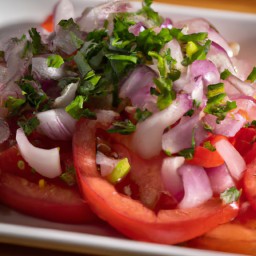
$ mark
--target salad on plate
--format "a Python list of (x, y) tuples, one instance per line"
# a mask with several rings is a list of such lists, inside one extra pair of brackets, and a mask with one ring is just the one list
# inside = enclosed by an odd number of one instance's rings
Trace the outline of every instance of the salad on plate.
[(239, 44), (228, 42), (211, 23), (201, 18), (176, 21), (169, 17), (163, 17), (153, 9), (151, 0), (144, 0), (140, 9), (136, 11), (128, 1), (116, 0), (85, 9), (81, 15), (76, 16), (72, 3), (68, 0), (60, 0), (51, 14), (39, 27), (32, 28), (21, 36), (10, 39), (0, 50), (0, 202), (18, 211), (36, 217), (57, 222), (79, 224), (105, 221), (124, 235), (134, 240), (256, 255), (255, 239), (256, 201), (256, 99), (256, 68), (239, 59)]

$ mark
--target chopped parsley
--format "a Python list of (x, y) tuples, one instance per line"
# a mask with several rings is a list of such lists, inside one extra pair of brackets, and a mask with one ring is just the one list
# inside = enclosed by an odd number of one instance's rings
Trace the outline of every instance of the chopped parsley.
[(37, 30), (35, 29), (37, 28), (31, 28), (29, 31), (30, 39), (31, 37), (32, 43), (31, 41), (32, 52), (34, 55), (43, 53), (44, 49), (44, 47), (41, 41), (41, 37)]
[(27, 119), (23, 117), (23, 118), (18, 121), (18, 124), (23, 130), (26, 135), (30, 135), (38, 126), (40, 123), (40, 122), (37, 117), (34, 117)]
[(232, 187), (228, 189), (221, 193), (220, 196), (221, 200), (226, 204), (230, 204), (237, 201), (240, 197), (241, 195), (241, 191), (239, 191), (236, 187)]
[(53, 55), (48, 56), (47, 61), (47, 63), (48, 67), (59, 68), (64, 64), (64, 60), (63, 59), (60, 55), (55, 54)]
[(119, 133), (123, 135), (127, 135), (132, 133), (136, 130), (136, 126), (129, 120), (124, 120), (126, 121), (121, 121), (115, 122), (113, 123), (111, 128), (107, 130), (110, 133)]
[(143, 110), (142, 110), (138, 108), (137, 107), (135, 115), (135, 119), (139, 122), (146, 120), (146, 119), (152, 115), (152, 112), (148, 111), (147, 109)]
[(21, 108), (26, 102), (26, 100), (22, 98), (15, 98), (11, 96), (9, 96), (5, 102), (5, 108), (9, 109), (8, 110), (8, 114), (11, 116), (13, 116), (19, 113)]

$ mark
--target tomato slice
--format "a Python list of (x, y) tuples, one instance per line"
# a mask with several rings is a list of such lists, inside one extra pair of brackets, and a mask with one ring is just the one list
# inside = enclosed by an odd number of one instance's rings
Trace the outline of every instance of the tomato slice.
[(109, 183), (106, 179), (102, 178), (98, 172), (95, 160), (96, 156), (96, 139), (97, 121), (82, 120), (78, 122), (76, 131), (73, 138), (73, 150), (74, 162), (78, 177), (79, 182), (84, 195), (87, 199), (92, 208), (99, 217), (105, 220), (122, 233), (129, 237), (137, 240), (148, 241), (166, 244), (174, 244), (179, 243), (203, 234), (218, 225), (229, 221), (237, 215), (238, 207), (237, 203), (226, 205), (222, 204), (220, 199), (213, 199), (198, 207), (189, 209), (160, 210), (156, 213), (143, 205), (142, 203), (118, 192), (113, 185)]
[(49, 15), (46, 19), (41, 25), (41, 27), (48, 31), (49, 32), (53, 32), (54, 28), (54, 26), (53, 15)]
[[(251, 162), (247, 165), (247, 167), (244, 174), (244, 180), (243, 178), (244, 185), (243, 187), (246, 197), (250, 203), (253, 209), (256, 210), (256, 156), (255, 158), (256, 151), (256, 147), (255, 147), (246, 155), (248, 156), (249, 154), (250, 158), (246, 157), (244, 158), (247, 159), (247, 162)], [(251, 161), (253, 155), (254, 159), (252, 160)]]
[[(197, 146), (195, 149), (194, 155), (193, 159), (186, 161), (190, 164), (197, 165), (207, 168), (216, 167), (221, 165), (224, 164), (224, 161), (217, 151), (212, 151), (202, 146)], [(210, 141), (210, 143), (214, 146), (218, 141), (222, 139), (226, 139), (227, 138), (221, 135), (213, 135), (206, 139), (206, 141)]]
[[(31, 168), (20, 155), (16, 145), (0, 153), (0, 202), (18, 211), (36, 217), (52, 221), (66, 223), (84, 223), (92, 220), (96, 218), (90, 209), (87, 203), (82, 199), (77, 186), (69, 186), (59, 179), (60, 178), (50, 179), (44, 178), (37, 173), (33, 172)], [(62, 156), (68, 163), (67, 153)], [(65, 165), (63, 160), (63, 165)]]
[(231, 142), (241, 155), (244, 156), (253, 148), (254, 143), (256, 140), (256, 129), (252, 127), (247, 127), (249, 128), (244, 128), (240, 129), (238, 133), (232, 138), (230, 140)]
[(212, 250), (217, 251), (221, 251), (238, 253), (252, 255), (256, 255), (256, 225), (255, 212), (252, 211), (251, 207), (248, 207), (244, 212), (237, 217), (235, 221), (221, 225), (212, 230), (204, 235), (198, 238), (192, 240), (187, 243), (188, 246), (195, 248)]

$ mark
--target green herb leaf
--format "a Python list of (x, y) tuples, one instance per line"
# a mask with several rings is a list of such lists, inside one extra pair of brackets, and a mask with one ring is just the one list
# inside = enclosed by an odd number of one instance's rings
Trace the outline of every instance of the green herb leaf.
[(150, 20), (154, 22), (156, 26), (160, 26), (163, 21), (163, 18), (156, 12), (151, 8), (152, 0), (144, 0), (142, 5), (142, 9), (137, 12), (137, 14), (141, 14), (144, 15)]
[(256, 80), (256, 68), (255, 66), (249, 75), (248, 74), (247, 80), (251, 81), (253, 84)]
[(40, 122), (37, 117), (33, 117), (29, 119), (25, 119), (25, 118), (22, 120), (18, 121), (18, 124), (23, 130), (26, 135), (29, 135), (39, 126)]
[(52, 55), (48, 56), (47, 61), (47, 63), (48, 67), (59, 68), (63, 65), (64, 61), (62, 57), (60, 55), (54, 54), (56, 55)]
[(237, 201), (241, 195), (241, 191), (237, 190), (237, 188), (236, 187), (232, 187), (226, 190), (222, 193), (221, 192), (220, 197), (225, 204), (230, 204)]
[(195, 152), (194, 148), (189, 148), (187, 149), (182, 150), (178, 153), (181, 157), (182, 156), (186, 159), (193, 159), (194, 155), (194, 150)]
[(148, 111), (147, 109), (143, 110), (142, 110), (138, 108), (137, 107), (135, 115), (135, 119), (139, 122), (146, 120), (146, 119), (152, 115), (152, 112)]
[(73, 18), (71, 18), (67, 20), (62, 20), (57, 24), (63, 28), (63, 29), (68, 30), (73, 27), (75, 26), (75, 27), (79, 28), (77, 24), (74, 22)]
[(25, 99), (15, 98), (11, 96), (9, 96), (5, 102), (4, 106), (8, 109), (8, 114), (11, 116), (13, 116), (20, 112), (21, 107), (26, 103), (26, 100)]
[(94, 119), (96, 118), (96, 114), (95, 113), (90, 111), (88, 108), (84, 108), (83, 106), (85, 101), (87, 101), (87, 98), (80, 95), (78, 95), (65, 109), (67, 113), (69, 113), (73, 118), (78, 120), (82, 117), (88, 118), (90, 119)]
[(88, 63), (88, 62), (81, 52), (79, 50), (75, 56), (74, 55), (74, 60), (77, 65), (79, 71), (81, 75), (82, 79), (84, 79), (89, 72), (93, 70), (92, 69)]
[(108, 129), (107, 131), (110, 133), (119, 133), (125, 135), (131, 134), (132, 133), (136, 130), (136, 126), (129, 120), (126, 120), (124, 121), (115, 122), (111, 125), (113, 125), (112, 128)]
[(37, 90), (35, 86), (33, 86), (33, 83), (37, 83), (35, 81), (30, 79), (31, 78), (24, 78), (18, 83), (25, 97), (27, 102), (33, 107), (36, 109), (39, 109), (42, 104), (46, 102), (47, 98), (47, 96), (42, 90), (38, 89)]
[(32, 40), (32, 52), (34, 55), (42, 53), (44, 49), (44, 47), (41, 41), (41, 37), (37, 30), (35, 29), (37, 28), (32, 28), (29, 30), (29, 34)]

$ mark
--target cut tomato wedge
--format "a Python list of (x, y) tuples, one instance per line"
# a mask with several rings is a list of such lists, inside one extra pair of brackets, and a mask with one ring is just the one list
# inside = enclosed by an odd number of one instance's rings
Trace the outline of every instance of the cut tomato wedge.
[(45, 30), (49, 32), (53, 32), (54, 28), (54, 26), (53, 15), (49, 15), (46, 19), (41, 25), (41, 27), (45, 29)]
[(138, 240), (154, 242), (166, 244), (177, 244), (201, 235), (220, 224), (228, 222), (236, 216), (238, 211), (238, 205), (235, 203), (225, 205), (218, 199), (212, 199), (196, 208), (186, 209), (160, 210), (156, 213), (143, 205), (142, 203), (116, 191), (114, 186), (101, 176), (98, 171), (95, 160), (96, 156), (96, 139), (97, 121), (90, 121), (82, 119), (78, 123), (76, 131), (73, 138), (73, 150), (74, 162), (78, 177), (79, 183), (85, 197), (92, 208), (99, 217), (105, 220), (122, 233), (131, 238)]
[[(45, 178), (34, 172), (21, 156), (16, 145), (0, 153), (0, 202), (20, 212), (36, 217), (52, 221), (66, 223), (84, 223), (96, 219), (95, 215), (92, 212), (87, 204), (83, 199), (80, 194), (77, 186), (69, 186), (58, 178), (50, 179)], [(63, 166), (69, 162), (69, 158), (67, 152), (62, 156), (63, 162)]]
[[(247, 162), (250, 162), (247, 166), (246, 170), (245, 170), (243, 182), (244, 182), (244, 186), (243, 186), (246, 197), (250, 203), (253, 209), (256, 211), (256, 156), (256, 147), (255, 147), (247, 154), (247, 158), (246, 156)], [(252, 160), (251, 161), (253, 155), (254, 159)], [(250, 156), (248, 159), (248, 155)]]
[[(197, 165), (207, 168), (216, 167), (222, 165), (224, 162), (223, 158), (221, 157), (217, 151), (212, 151), (202, 146), (197, 146), (195, 149), (194, 155), (193, 159), (186, 161), (190, 164)], [(213, 135), (209, 137), (209, 138), (205, 140), (208, 141), (214, 146), (219, 140), (223, 139), (228, 139), (224, 136), (220, 135)]]
[(192, 240), (188, 242), (188, 246), (201, 249), (205, 249), (217, 251), (231, 252), (252, 255), (256, 255), (256, 232), (255, 228), (256, 226), (255, 217), (255, 213), (248, 204), (248, 202), (244, 202), (247, 204), (246, 209), (241, 210), (238, 217), (232, 222), (221, 225), (200, 237)]

